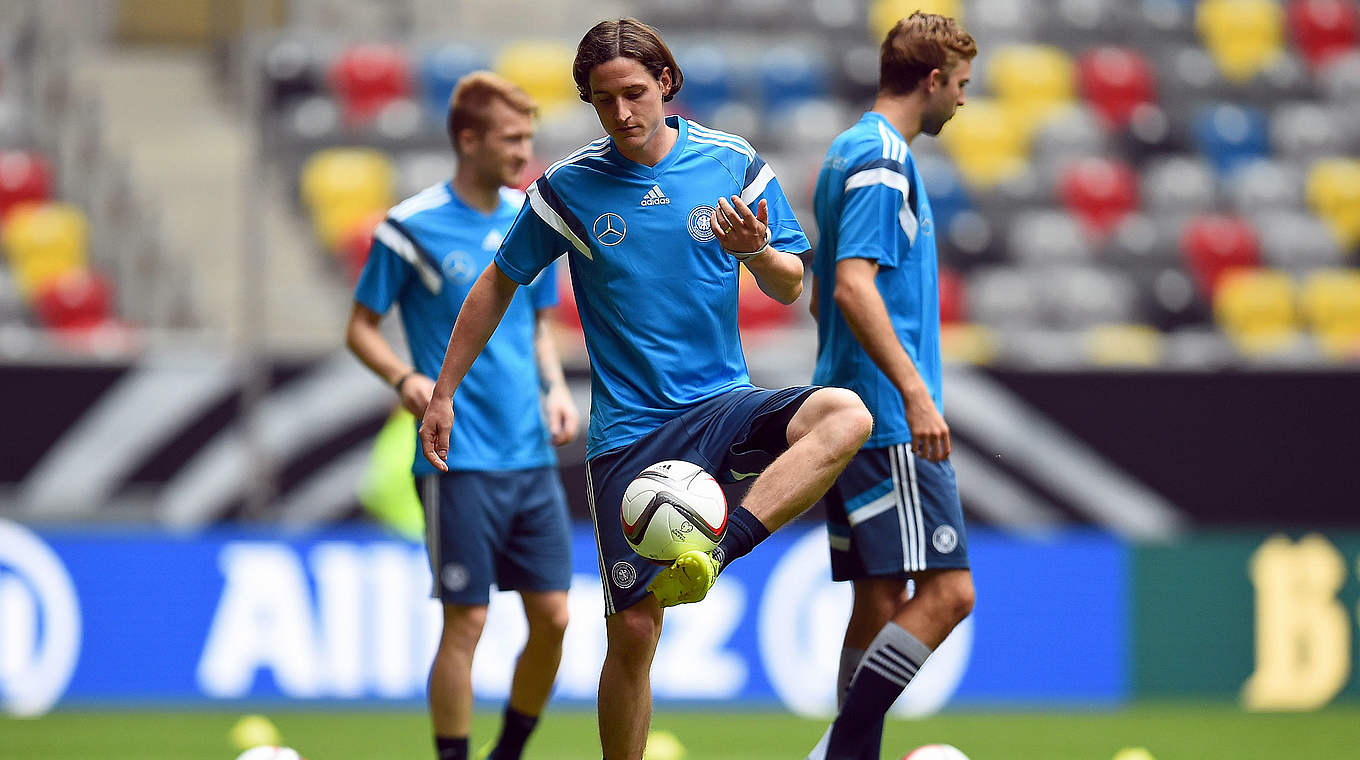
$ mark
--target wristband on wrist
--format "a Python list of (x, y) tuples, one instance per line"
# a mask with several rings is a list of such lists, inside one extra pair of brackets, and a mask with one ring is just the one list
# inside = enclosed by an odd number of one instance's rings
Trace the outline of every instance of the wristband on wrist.
[(762, 254), (767, 250), (768, 244), (755, 251), (747, 252), (739, 252), (723, 248), (724, 252), (736, 259), (739, 262), (745, 262)]
[(401, 394), (404, 383), (411, 377), (419, 373), (416, 369), (412, 369), (400, 377), (392, 386), (399, 396)]

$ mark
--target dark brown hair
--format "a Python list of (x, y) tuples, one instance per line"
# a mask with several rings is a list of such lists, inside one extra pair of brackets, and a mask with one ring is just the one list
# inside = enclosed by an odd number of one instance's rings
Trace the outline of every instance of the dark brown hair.
[(537, 104), (525, 91), (507, 79), (489, 71), (475, 71), (461, 78), (451, 94), (446, 126), (454, 151), (458, 150), (457, 135), (467, 128), (481, 134), (491, 127), (489, 110), (493, 101), (500, 100), (521, 113), (531, 116), (537, 113)]
[(682, 87), (683, 75), (671, 52), (655, 29), (634, 17), (599, 22), (586, 33), (579, 43), (573, 66), (573, 75), (581, 100), (591, 102), (589, 75), (595, 67), (620, 57), (636, 60), (658, 81), (663, 70), (670, 68), (672, 84), (668, 92), (663, 93), (663, 101), (670, 101)]
[(898, 21), (886, 36), (881, 48), (879, 91), (885, 93), (899, 95), (910, 93), (935, 68), (948, 73), (961, 59), (971, 59), (977, 55), (977, 46), (974, 40), (955, 19), (936, 14), (930, 14), (917, 11), (907, 18)]

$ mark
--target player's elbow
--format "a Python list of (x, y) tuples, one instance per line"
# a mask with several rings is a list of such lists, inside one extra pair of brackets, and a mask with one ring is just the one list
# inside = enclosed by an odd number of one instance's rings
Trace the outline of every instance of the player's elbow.
[(836, 304), (843, 312), (851, 308), (862, 300), (863, 293), (859, 285), (852, 280), (838, 280), (833, 290), (833, 299)]
[(801, 296), (804, 286), (801, 278), (793, 282), (776, 300), (785, 305), (791, 305)]

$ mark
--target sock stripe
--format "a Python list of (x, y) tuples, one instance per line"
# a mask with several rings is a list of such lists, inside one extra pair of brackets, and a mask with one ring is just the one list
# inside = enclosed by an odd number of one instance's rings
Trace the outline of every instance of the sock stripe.
[(921, 666), (918, 662), (905, 653), (890, 647), (884, 647), (878, 654), (885, 659), (905, 669), (910, 669), (913, 673)]
[(861, 668), (871, 671), (901, 689), (905, 688), (910, 681), (910, 676), (906, 676), (898, 672), (875, 661), (866, 661)]
[(871, 661), (879, 668), (889, 671), (903, 678), (909, 679), (915, 675), (917, 668), (912, 665), (905, 665), (886, 658), (879, 658)]

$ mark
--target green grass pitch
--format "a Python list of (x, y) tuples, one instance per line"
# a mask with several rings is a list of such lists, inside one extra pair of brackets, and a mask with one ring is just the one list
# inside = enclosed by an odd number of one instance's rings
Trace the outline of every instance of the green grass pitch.
[[(890, 722), (885, 733), (884, 758), (895, 760), (914, 746), (936, 742), (955, 743), (974, 760), (1111, 760), (1121, 747), (1146, 747), (1157, 760), (1333, 760), (1360, 756), (1360, 703), (1334, 706), (1320, 712), (1297, 714), (1250, 714), (1234, 706), (1186, 703), (1139, 706), (1117, 711), (1016, 713), (952, 712), (926, 720)], [(60, 712), (35, 720), (0, 719), (0, 760), (232, 760), (236, 754), (227, 737), (238, 713), (128, 712)], [(282, 709), (269, 713), (286, 742), (312, 760), (427, 760), (433, 757), (426, 716), (418, 712), (299, 711)], [(662, 709), (654, 716), (653, 729), (672, 731), (686, 747), (685, 760), (801, 760), (820, 735), (825, 724), (782, 714), (736, 710), (722, 714)], [(550, 711), (527, 749), (526, 760), (600, 760), (594, 714), (575, 708)], [(497, 714), (478, 713), (473, 730), (474, 747), (495, 734)]]

